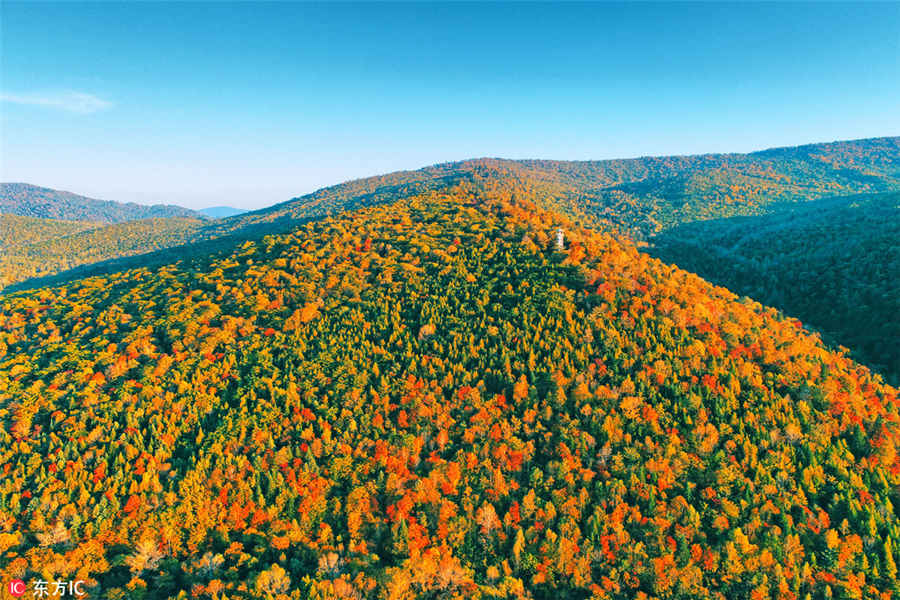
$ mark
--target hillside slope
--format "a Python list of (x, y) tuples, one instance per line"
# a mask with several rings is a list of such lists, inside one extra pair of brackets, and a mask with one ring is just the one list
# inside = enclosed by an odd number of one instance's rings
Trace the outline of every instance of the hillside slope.
[(53, 219), (75, 221), (91, 221), (105, 223), (115, 223), (147, 218), (170, 218), (174, 217), (199, 219), (204, 218), (200, 213), (178, 206), (161, 204), (149, 206), (135, 203), (123, 203), (96, 199), (78, 195), (70, 192), (41, 187), (25, 183), (0, 183), (0, 213), (47, 219)]
[(896, 383), (900, 381), (900, 215), (900, 193), (835, 198), (784, 207), (766, 216), (713, 220), (682, 225), (654, 238), (652, 253), (661, 259), (698, 274), (739, 294), (743, 294), (797, 317), (821, 330), (829, 340), (854, 349), (859, 357)]
[[(155, 269), (136, 269), (0, 298), (0, 436), (5, 477), (0, 481), (1, 573), (26, 578), (51, 565), (55, 577), (90, 578), (93, 592), (104, 598), (240, 597), (339, 598), (616, 598), (885, 597), (898, 592), (900, 459), (897, 454), (897, 391), (851, 360), (828, 350), (797, 323), (639, 252), (634, 247), (523, 200), (530, 190), (513, 186), (494, 192), (462, 184), (307, 224), (293, 231)], [(565, 252), (554, 250), (551, 240), (560, 225), (568, 233)]]
[(106, 225), (95, 223), (86, 226), (82, 222), (60, 221), (1, 215), (0, 223), (12, 225), (9, 237), (15, 241), (2, 247), (0, 258), (0, 289), (20, 281), (47, 276), (79, 266), (117, 258), (140, 255), (190, 242), (201, 225), (200, 220), (181, 218), (162, 218), (144, 219)]
[(10, 214), (0, 213), (0, 250), (7, 251), (14, 247), (38, 243), (94, 228), (101, 226), (99, 223), (87, 221), (67, 221), (29, 217)]

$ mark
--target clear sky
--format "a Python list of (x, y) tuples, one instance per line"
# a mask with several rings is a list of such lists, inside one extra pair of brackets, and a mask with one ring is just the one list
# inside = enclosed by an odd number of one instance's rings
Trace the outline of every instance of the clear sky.
[(27, 182), (107, 199), (176, 203), (195, 208), (220, 204), (257, 208), (348, 179), (473, 157), (589, 159), (761, 149), (774, 146), (900, 134), (900, 3), (702, 4), (478, 4), (214, 4), (44, 4), (0, 2), (2, 41), (0, 123), (0, 180)]

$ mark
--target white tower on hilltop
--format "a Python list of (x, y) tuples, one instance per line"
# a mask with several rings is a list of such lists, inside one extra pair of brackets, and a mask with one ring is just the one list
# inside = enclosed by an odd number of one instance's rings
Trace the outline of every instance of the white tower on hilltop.
[(556, 244), (557, 250), (563, 250), (565, 243), (563, 229), (559, 227), (556, 234)]

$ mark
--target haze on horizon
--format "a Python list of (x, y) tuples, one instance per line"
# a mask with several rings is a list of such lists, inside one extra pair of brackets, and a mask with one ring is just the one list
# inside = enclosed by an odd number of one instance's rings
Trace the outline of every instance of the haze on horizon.
[(389, 4), (217, 5), (40, 4), (3, 2), (0, 19), (0, 180), (34, 184), (110, 200), (178, 204), (191, 208), (219, 205), (258, 208), (349, 179), (480, 156), (579, 160), (715, 152), (745, 152), (779, 146), (900, 134), (900, 4)]

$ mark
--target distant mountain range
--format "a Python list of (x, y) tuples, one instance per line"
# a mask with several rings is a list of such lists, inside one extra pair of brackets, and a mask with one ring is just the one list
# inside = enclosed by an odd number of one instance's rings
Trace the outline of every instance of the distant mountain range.
[(225, 218), (245, 213), (247, 210), (228, 206), (214, 206), (198, 210), (200, 211), (197, 211), (213, 219), (218, 219)]
[(0, 213), (46, 219), (77, 221), (90, 221), (102, 223), (118, 223), (140, 219), (173, 217), (202, 219), (205, 215), (183, 207), (172, 205), (146, 205), (95, 199), (65, 191), (51, 189), (25, 183), (0, 183)]
[(342, 183), (259, 210), (249, 212), (222, 205), (196, 211), (169, 205), (148, 206), (104, 201), (23, 183), (0, 183), (0, 212), (49, 219), (112, 222), (159, 217), (214, 218), (196, 233), (198, 241), (239, 233), (241, 237), (284, 231), (310, 219), (360, 207), (381, 204), (418, 193), (463, 184), (472, 187), (517, 184), (527, 185), (540, 194), (542, 204), (592, 223), (603, 223), (640, 241), (685, 223), (723, 217), (768, 214), (772, 205), (862, 193), (900, 191), (900, 137), (885, 137), (771, 149), (747, 154), (713, 154), (588, 161), (474, 159), (436, 165), (413, 171), (402, 171)]

